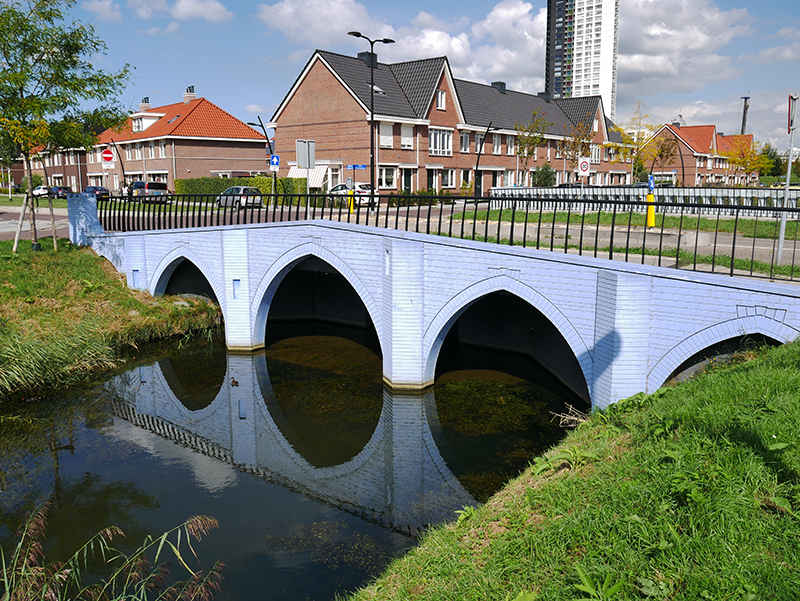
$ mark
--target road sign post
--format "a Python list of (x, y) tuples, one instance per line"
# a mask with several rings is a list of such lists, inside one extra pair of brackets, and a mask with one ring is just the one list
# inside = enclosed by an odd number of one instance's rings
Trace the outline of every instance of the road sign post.
[[(790, 137), (789, 146), (787, 157), (787, 174), (785, 186), (784, 197), (782, 207), (785, 209), (788, 205), (789, 190), (792, 170), (792, 164), (794, 145), (794, 132), (796, 128), (796, 119), (798, 95), (789, 95), (788, 118), (788, 132)], [(782, 257), (785, 239), (786, 217), (785, 210), (781, 215), (778, 246), (776, 256), (776, 265), (782, 265)]]
[(105, 169), (112, 169), (115, 167), (114, 156), (113, 152), (110, 148), (106, 148), (101, 152), (102, 168)]

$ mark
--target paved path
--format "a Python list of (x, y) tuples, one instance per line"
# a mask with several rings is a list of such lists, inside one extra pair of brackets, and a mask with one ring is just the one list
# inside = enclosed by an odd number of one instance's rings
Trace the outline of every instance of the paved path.
[[(20, 215), (21, 207), (0, 206), (0, 240), (13, 240), (15, 235)], [(38, 239), (52, 238), (49, 207), (41, 207), (36, 210), (36, 223)], [(69, 238), (68, 209), (55, 208), (54, 211), (56, 219), (56, 235), (60, 238)], [(30, 214), (26, 213), (20, 242), (30, 241), (31, 237), (30, 226)]]

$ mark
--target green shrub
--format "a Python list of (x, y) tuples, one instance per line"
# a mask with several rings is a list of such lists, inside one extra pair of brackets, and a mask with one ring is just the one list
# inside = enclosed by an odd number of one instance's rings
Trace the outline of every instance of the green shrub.
[[(264, 194), (273, 194), (272, 187), (273, 177), (265, 175), (229, 178), (207, 177), (175, 180), (175, 193), (181, 195), (216, 195), (221, 193), (231, 186), (245, 186), (256, 187)], [(277, 190), (279, 194), (305, 193), (305, 178), (277, 178)]]

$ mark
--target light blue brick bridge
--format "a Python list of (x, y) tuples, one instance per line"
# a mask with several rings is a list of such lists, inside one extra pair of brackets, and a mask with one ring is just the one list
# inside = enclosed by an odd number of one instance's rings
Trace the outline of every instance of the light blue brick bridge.
[[(203, 276), (224, 313), (226, 343), (231, 350), (250, 351), (264, 346), (267, 320), (279, 287), (286, 277), (297, 270), (338, 275), (363, 304), (366, 320), (374, 326), (382, 357), (384, 382), (395, 390), (423, 390), (433, 383), (440, 351), (450, 329), (484, 298), (500, 295), (517, 301), (533, 311), (524, 319), (514, 310), (504, 311), (485, 324), (475, 317), (458, 331), (462, 339), (501, 349), (528, 352), (575, 392), (599, 408), (636, 393), (656, 391), (685, 362), (727, 341), (753, 336), (783, 343), (796, 339), (800, 330), (800, 288), (793, 285), (617, 262), (609, 260), (330, 221), (312, 220), (243, 225), (214, 226), (161, 231), (106, 233), (99, 224), (95, 200), (76, 194), (69, 202), (72, 243), (90, 246), (127, 276), (128, 286), (158, 295), (168, 292), (189, 265)], [(315, 316), (325, 313), (325, 307), (317, 307)]]

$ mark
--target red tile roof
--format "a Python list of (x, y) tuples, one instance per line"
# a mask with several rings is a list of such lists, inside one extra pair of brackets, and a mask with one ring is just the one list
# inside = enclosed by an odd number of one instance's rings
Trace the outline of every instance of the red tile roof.
[(667, 125), (678, 136), (691, 146), (694, 152), (701, 154), (716, 154), (715, 140), (716, 136), (716, 126), (712, 125), (686, 126), (674, 127)]
[(717, 142), (718, 154), (725, 154), (734, 151), (738, 152), (742, 150), (751, 148), (753, 143), (753, 138), (752, 134), (740, 135), (725, 135), (717, 134)]
[(133, 133), (131, 117), (121, 131), (107, 130), (100, 134), (97, 144), (108, 144), (113, 137), (114, 142), (141, 139), (148, 139), (172, 136), (210, 138), (266, 140), (264, 136), (206, 99), (201, 97), (186, 103), (177, 103), (149, 109), (146, 113), (155, 113), (164, 115), (143, 131)]

